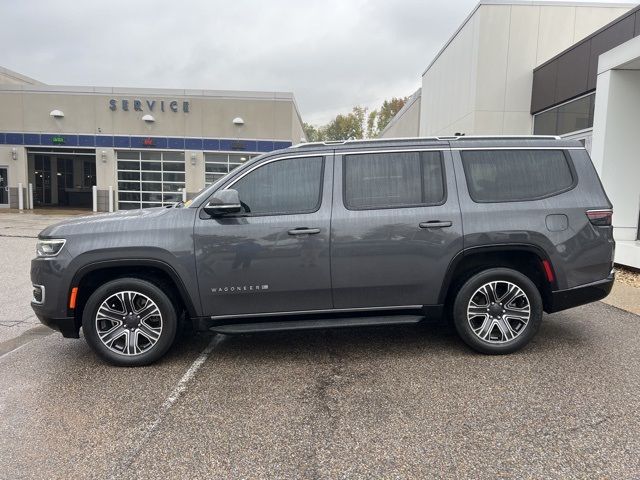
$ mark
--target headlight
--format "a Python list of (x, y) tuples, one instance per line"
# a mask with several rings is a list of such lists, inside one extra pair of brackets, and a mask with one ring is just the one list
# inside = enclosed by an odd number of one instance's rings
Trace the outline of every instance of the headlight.
[(65, 244), (66, 240), (62, 239), (48, 239), (46, 240), (38, 240), (36, 246), (36, 252), (38, 257), (54, 257), (58, 255), (62, 249)]

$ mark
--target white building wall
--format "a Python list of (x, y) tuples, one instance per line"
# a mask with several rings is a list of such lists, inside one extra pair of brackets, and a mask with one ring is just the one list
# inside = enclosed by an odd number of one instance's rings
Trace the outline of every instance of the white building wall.
[(405, 105), (394, 117), (380, 134), (379, 138), (398, 138), (415, 137), (419, 136), (420, 108), (420, 99), (421, 93), (419, 89), (408, 99)]
[(455, 131), (467, 131), (473, 128), (473, 106), (475, 99), (475, 85), (477, 62), (477, 25), (478, 19), (474, 14), (463, 26), (424, 75), (422, 81), (422, 93), (420, 117), (420, 134), (425, 136), (432, 135), (448, 134)]
[(420, 134), (424, 136), (437, 135), (451, 135), (458, 132), (469, 134), (530, 134), (532, 130), (532, 118), (530, 114), (531, 93), (534, 68), (629, 10), (632, 6), (559, 2), (555, 5), (544, 2), (521, 2), (505, 3), (490, 1), (480, 4), (423, 74)]
[(614, 208), (613, 224), (616, 243), (616, 262), (640, 269), (640, 241), (637, 242), (640, 212), (640, 163), (638, 159), (637, 136), (640, 123), (640, 37), (636, 37), (600, 56), (599, 61), (593, 134), (592, 159)]

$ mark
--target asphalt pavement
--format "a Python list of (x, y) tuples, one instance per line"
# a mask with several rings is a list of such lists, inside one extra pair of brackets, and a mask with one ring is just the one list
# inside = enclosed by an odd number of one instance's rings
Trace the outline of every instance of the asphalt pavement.
[[(169, 478), (308, 478), (312, 479), (361, 478), (640, 478), (640, 317), (601, 302), (545, 317), (539, 334), (526, 349), (508, 356), (482, 356), (467, 349), (447, 324), (278, 333), (237, 336), (183, 334), (165, 360), (146, 368), (112, 368), (99, 361), (83, 340), (66, 339), (34, 324), (0, 338), (0, 479)], [(20, 286), (19, 264), (32, 256), (29, 236), (0, 236), (0, 251)], [(30, 291), (8, 287), (0, 281), (3, 310), (0, 321), (25, 313)], [(6, 248), (18, 248), (16, 255), (6, 254)]]

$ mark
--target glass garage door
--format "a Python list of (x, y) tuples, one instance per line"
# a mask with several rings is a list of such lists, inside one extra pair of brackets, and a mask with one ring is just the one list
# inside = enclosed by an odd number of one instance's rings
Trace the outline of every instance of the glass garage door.
[(181, 192), (185, 185), (185, 161), (184, 152), (136, 151), (117, 151), (118, 197), (118, 209), (132, 209), (163, 206), (179, 202), (182, 198)]
[(204, 152), (205, 162), (205, 185), (208, 186), (212, 184), (248, 160), (257, 156), (257, 153), (230, 153), (218, 152), (214, 153)]

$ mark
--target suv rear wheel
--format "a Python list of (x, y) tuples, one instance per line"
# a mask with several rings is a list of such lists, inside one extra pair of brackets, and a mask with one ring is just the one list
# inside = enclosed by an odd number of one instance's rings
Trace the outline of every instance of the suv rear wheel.
[(98, 288), (89, 298), (84, 308), (82, 325), (86, 340), (98, 355), (110, 363), (120, 366), (140, 366), (149, 364), (159, 359), (171, 346), (175, 338), (177, 327), (177, 316), (174, 306), (168, 296), (157, 286), (147, 281), (135, 278), (121, 278), (109, 282)]
[(536, 286), (529, 278), (518, 271), (506, 268), (494, 268), (480, 272), (467, 280), (459, 291), (454, 302), (453, 317), (456, 330), (465, 343), (477, 351), (488, 354), (506, 354), (519, 350), (531, 340), (539, 328), (542, 318), (543, 308), (540, 294)]

